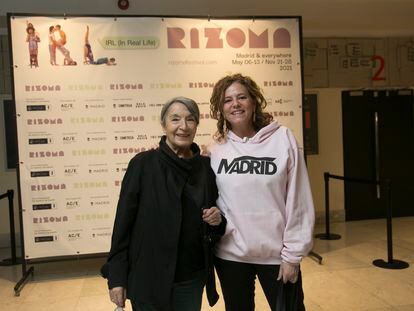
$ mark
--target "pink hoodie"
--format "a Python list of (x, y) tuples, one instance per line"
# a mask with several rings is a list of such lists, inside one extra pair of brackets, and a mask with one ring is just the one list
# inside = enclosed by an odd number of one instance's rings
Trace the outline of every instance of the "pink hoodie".
[(310, 187), (302, 150), (298, 148), (297, 143), (291, 131), (283, 126), (279, 126), (276, 121), (258, 131), (253, 138), (241, 138), (230, 131), (225, 141), (221, 143), (214, 143), (210, 148), (212, 167), (215, 173), (219, 194), (217, 205), (225, 215), (228, 221), (225, 234), (217, 245), (215, 253), (220, 258), (233, 261), (261, 264), (280, 264), (282, 260), (291, 263), (300, 263), (301, 259), (308, 254), (312, 247), (314, 219), (314, 209)]

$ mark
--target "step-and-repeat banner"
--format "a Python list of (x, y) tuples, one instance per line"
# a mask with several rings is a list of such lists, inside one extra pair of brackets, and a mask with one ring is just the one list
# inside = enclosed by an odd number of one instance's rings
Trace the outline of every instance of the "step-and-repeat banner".
[(26, 259), (108, 252), (112, 229), (121, 182), (128, 162), (135, 154), (146, 150), (158, 142), (162, 132), (159, 115), (163, 103), (174, 96), (186, 96), (198, 101), (201, 111), (201, 121), (195, 141), (204, 149), (211, 142), (217, 123), (209, 117), (209, 100), (215, 81), (228, 74), (239, 73), (251, 76), (261, 87), (268, 102), (267, 110), (280, 122), (293, 130), (298, 141), (302, 145), (302, 97), (300, 43), (300, 21), (296, 18), (211, 20), (190, 18), (127, 17), (118, 18), (101, 17), (48, 17), (19, 15), (10, 17), (11, 29), (15, 97), (17, 117), (25, 251)]

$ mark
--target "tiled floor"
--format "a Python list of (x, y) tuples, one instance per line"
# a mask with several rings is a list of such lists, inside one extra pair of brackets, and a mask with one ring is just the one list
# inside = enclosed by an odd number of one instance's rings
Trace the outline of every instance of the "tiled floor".
[[(315, 240), (314, 251), (323, 256), (323, 265), (319, 264), (310, 258), (306, 258), (302, 265), (304, 280), (305, 301), (308, 311), (370, 310), (375, 311), (414, 311), (414, 217), (394, 219), (394, 258), (406, 261), (411, 264), (407, 270), (392, 270), (377, 268), (370, 263), (375, 259), (387, 259), (385, 224), (385, 220), (374, 220), (332, 224), (331, 232), (342, 234), (341, 240), (331, 241)], [(106, 283), (97, 273), (104, 259), (85, 259), (78, 261), (68, 261), (35, 265), (34, 278), (26, 284), (19, 297), (13, 296), (13, 288), (21, 275), (21, 267), (0, 267), (0, 310), (33, 311), (42, 310), (64, 311), (113, 310), (114, 306), (108, 301)], [(256, 302), (256, 310), (261, 311), (270, 310), (259, 285), (257, 285)], [(215, 307), (210, 309), (205, 301), (202, 310), (224, 311), (223, 301), (221, 299)], [(1, 250), (0, 257), (9, 256), (6, 250)], [(322, 232), (323, 228), (317, 228), (314, 232)], [(132, 310), (128, 304), (126, 310)]]

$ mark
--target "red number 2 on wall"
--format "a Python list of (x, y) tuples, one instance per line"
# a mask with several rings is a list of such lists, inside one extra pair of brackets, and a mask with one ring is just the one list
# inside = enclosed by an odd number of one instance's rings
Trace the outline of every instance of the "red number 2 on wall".
[(380, 77), (380, 76), (384, 70), (385, 62), (384, 58), (381, 56), (377, 55), (373, 55), (372, 58), (373, 63), (374, 61), (374, 65), (376, 61), (379, 61), (379, 67), (372, 78), (373, 81), (380, 81), (385, 80), (385, 77)]

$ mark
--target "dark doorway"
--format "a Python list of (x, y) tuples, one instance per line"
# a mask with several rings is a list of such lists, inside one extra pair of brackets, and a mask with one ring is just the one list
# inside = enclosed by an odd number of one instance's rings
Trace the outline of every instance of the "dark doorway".
[[(380, 179), (390, 179), (392, 183), (392, 200), (393, 216), (414, 216), (414, 129), (413, 90), (367, 90), (365, 91), (342, 91), (343, 140), (344, 152), (344, 173), (346, 177), (350, 177), (373, 180)], [(346, 220), (354, 220), (378, 218), (385, 217), (385, 189), (373, 185), (345, 182), (345, 204)]]

